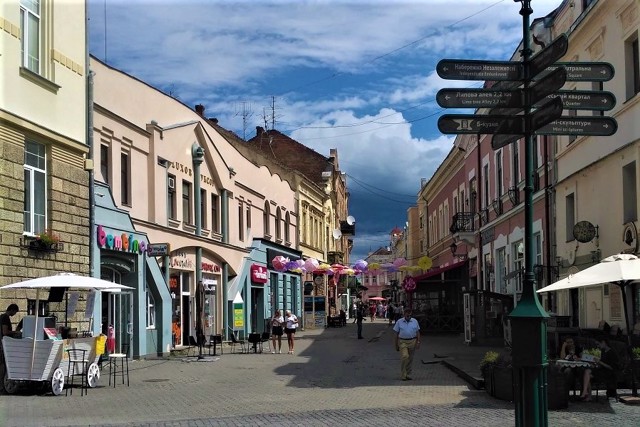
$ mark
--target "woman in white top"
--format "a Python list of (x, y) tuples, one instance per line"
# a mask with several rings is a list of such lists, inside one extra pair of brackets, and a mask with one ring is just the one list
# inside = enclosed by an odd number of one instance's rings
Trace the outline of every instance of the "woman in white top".
[(277, 349), (277, 353), (281, 353), (281, 349), (283, 330), (284, 319), (281, 314), (280, 310), (276, 310), (271, 320), (272, 335), (272, 339), (273, 347), (272, 354), (276, 354), (276, 339), (278, 344)]
[(287, 338), (289, 350), (288, 353), (290, 354), (294, 354), (294, 342), (296, 329), (298, 326), (298, 318), (294, 315), (288, 309), (286, 312), (285, 319), (286, 323), (285, 332), (287, 334)]

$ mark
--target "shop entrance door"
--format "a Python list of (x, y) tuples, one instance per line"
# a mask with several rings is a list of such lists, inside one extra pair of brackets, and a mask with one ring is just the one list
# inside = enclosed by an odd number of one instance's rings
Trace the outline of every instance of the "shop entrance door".
[(123, 350), (123, 344), (129, 344), (129, 349), (132, 344), (133, 331), (132, 314), (132, 297), (131, 293), (125, 292), (104, 292), (102, 296), (103, 330), (107, 327), (105, 332), (108, 336), (108, 330), (109, 326), (113, 327), (115, 342), (115, 352), (120, 354)]

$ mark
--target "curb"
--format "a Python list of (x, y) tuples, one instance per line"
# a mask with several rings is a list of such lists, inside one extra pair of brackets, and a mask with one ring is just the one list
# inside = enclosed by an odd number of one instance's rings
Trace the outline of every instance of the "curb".
[(467, 382), (477, 390), (484, 389), (484, 379), (475, 377), (465, 372), (461, 369), (448, 362), (444, 359), (441, 363), (455, 373), (461, 378)]

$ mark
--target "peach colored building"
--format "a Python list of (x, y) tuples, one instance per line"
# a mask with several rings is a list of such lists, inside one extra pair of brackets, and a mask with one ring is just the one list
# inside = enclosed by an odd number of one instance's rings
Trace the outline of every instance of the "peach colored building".
[[(92, 58), (91, 66), (95, 74), (93, 132), (97, 187), (101, 192), (96, 199), (112, 199), (113, 203), (104, 205), (96, 220), (106, 234), (117, 236), (135, 229), (140, 244), (145, 243), (147, 253), (132, 254), (108, 244), (98, 244), (101, 273), (135, 285), (137, 292), (127, 308), (134, 329), (144, 332), (133, 333), (137, 353), (163, 352), (171, 345), (189, 344), (190, 338), (196, 336), (196, 287), (200, 275), (205, 288), (204, 333), (228, 335), (232, 329), (244, 334), (263, 331), (272, 307), (300, 312), (302, 301), (301, 280), (300, 275), (276, 271), (270, 263), (277, 254), (297, 260), (301, 255), (296, 246), (298, 226), (295, 192), (287, 181), (264, 166), (257, 166), (242, 155), (200, 114), (182, 103), (141, 81)], [(148, 249), (150, 244), (168, 244), (152, 256)], [(239, 309), (232, 301), (239, 295), (244, 303)]]

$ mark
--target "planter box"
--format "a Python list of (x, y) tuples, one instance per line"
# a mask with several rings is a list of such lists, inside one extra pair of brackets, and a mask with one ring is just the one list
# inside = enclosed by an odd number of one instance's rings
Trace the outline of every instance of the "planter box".
[(483, 370), (483, 374), (485, 382), (485, 390), (492, 396), (502, 400), (513, 401), (514, 394), (513, 389), (513, 370), (511, 367), (507, 367), (491, 366), (493, 367), (488, 367)]

